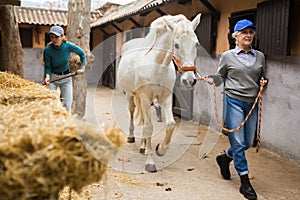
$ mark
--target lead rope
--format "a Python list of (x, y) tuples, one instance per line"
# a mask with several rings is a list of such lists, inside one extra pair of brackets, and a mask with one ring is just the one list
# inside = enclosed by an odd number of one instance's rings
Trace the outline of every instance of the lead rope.
[[(234, 129), (229, 129), (225, 128), (219, 119), (218, 112), (217, 104), (216, 99), (216, 86), (214, 82), (212, 83), (214, 90), (214, 106), (216, 118), (218, 124), (221, 129), (227, 132), (235, 132), (241, 129), (245, 124), (252, 113), (258, 101), (259, 101), (259, 121), (257, 134), (258, 140), (256, 151), (257, 152), (259, 151), (260, 143), (261, 128), (262, 118), (262, 94), (265, 83), (263, 80), (260, 85), (260, 89), (258, 94), (256, 98), (252, 107), (242, 123), (237, 127)], [(202, 76), (197, 72), (198, 78), (199, 76), (198, 80), (203, 80)]]
[(261, 83), (260, 89), (259, 96), (260, 94), (259, 101), (259, 117), (258, 132), (257, 137), (258, 141), (256, 149), (256, 154), (259, 150), (261, 138), (261, 131), (262, 115), (262, 91), (265, 84), (264, 80), (262, 85)]

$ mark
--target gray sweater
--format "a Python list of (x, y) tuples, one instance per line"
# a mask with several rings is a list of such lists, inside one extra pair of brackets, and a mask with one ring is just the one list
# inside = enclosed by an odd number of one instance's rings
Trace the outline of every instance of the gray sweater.
[(220, 60), (218, 69), (216, 74), (211, 76), (214, 80), (215, 84), (218, 86), (223, 82), (225, 82), (224, 88), (227, 95), (233, 98), (243, 101), (249, 102), (253, 102), (258, 94), (260, 78), (265, 76), (265, 58), (262, 52), (256, 51), (257, 58), (253, 65), (248, 66), (242, 63), (234, 54), (234, 50), (230, 50), (223, 53)]

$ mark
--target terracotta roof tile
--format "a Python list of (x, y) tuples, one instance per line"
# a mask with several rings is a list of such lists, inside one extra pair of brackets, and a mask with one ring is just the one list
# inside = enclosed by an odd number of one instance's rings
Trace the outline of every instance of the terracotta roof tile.
[[(68, 12), (64, 10), (51, 10), (47, 9), (35, 8), (23, 7), (15, 6), (14, 9), (16, 20), (19, 23), (31, 24), (42, 25), (54, 25), (67, 26), (67, 22)], [(100, 17), (99, 13), (95, 12), (91, 12), (91, 22), (92, 22), (96, 20)]]
[(92, 22), (91, 27), (101, 26), (101, 25), (120, 19), (125, 17), (134, 15), (135, 14), (140, 12), (149, 10), (162, 4), (174, 1), (175, 0), (140, 0), (138, 1), (134, 1), (130, 3), (119, 7), (107, 14), (93, 23)]

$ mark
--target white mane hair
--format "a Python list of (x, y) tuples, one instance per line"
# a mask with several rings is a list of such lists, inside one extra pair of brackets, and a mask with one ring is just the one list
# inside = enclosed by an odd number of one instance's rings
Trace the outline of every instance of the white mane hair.
[[(139, 49), (139, 43), (143, 49), (147, 46), (150, 48), (148, 52), (152, 50), (153, 46), (155, 46), (158, 37), (162, 34), (166, 32), (171, 30), (171, 28), (168, 24), (173, 24), (173, 26), (176, 26), (176, 24), (182, 21), (188, 21), (188, 20), (184, 15), (180, 14), (175, 16), (167, 15), (163, 16), (153, 21), (150, 25), (150, 29), (149, 33), (144, 37), (146, 38), (137, 38), (130, 40), (123, 44), (121, 51), (121, 54), (128, 53), (127, 51), (134, 48), (131, 47), (134, 46), (135, 48), (134, 47), (135, 51), (138, 47)], [(152, 44), (148, 44), (150, 43), (148, 41), (154, 42)]]
[[(172, 28), (177, 26), (175, 25), (182, 21), (188, 21), (188, 20), (184, 15), (180, 14), (175, 16), (167, 15), (163, 16), (153, 21), (150, 26), (150, 31), (145, 38), (150, 41), (154, 41), (148, 51), (149, 52), (152, 50), (156, 43), (158, 38), (164, 33), (168, 31), (172, 31)], [(169, 25), (172, 24), (172, 26)], [(151, 30), (155, 30), (153, 31), (151, 31)]]
[[(132, 46), (134, 46), (135, 51), (138, 47), (143, 48), (144, 48), (148, 46), (149, 49), (147, 53), (148, 53), (152, 50), (156, 43), (158, 38), (164, 33), (168, 31), (172, 31), (172, 28), (176, 27), (176, 25), (180, 22), (185, 21), (189, 21), (184, 15), (180, 14), (178, 15), (173, 16), (171, 15), (167, 15), (160, 17), (153, 21), (150, 25), (150, 29), (149, 33), (144, 37), (146, 38), (138, 38), (132, 39), (124, 43), (121, 50), (121, 55), (123, 55), (126, 51), (126, 54), (128, 50), (133, 49)], [(153, 42), (151, 43), (153, 44), (149, 44), (149, 41)]]

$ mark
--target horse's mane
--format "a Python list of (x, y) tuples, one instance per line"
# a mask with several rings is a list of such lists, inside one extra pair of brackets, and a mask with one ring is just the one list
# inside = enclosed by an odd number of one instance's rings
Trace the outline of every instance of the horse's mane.
[(123, 56), (124, 52), (128, 53), (129, 50), (136, 50), (139, 48), (144, 48), (142, 49), (148, 48), (147, 54), (148, 53), (152, 50), (156, 43), (158, 38), (164, 33), (171, 30), (171, 27), (168, 25), (173, 23), (174, 27), (180, 22), (188, 19), (183, 15), (181, 14), (173, 16), (169, 15), (167, 15), (163, 16), (153, 21), (150, 25), (150, 29), (149, 33), (144, 37), (146, 38), (137, 38), (130, 40), (123, 44), (121, 52)]
[(158, 38), (164, 33), (173, 29), (168, 25), (173, 23), (174, 27), (181, 21), (187, 20), (187, 19), (184, 15), (180, 14), (178, 15), (173, 16), (169, 15), (166, 15), (159, 18), (158, 18), (151, 23), (149, 33), (145, 36), (146, 40), (152, 41), (152, 45), (151, 46), (148, 50), (147, 53), (148, 53), (152, 50), (156, 43)]

